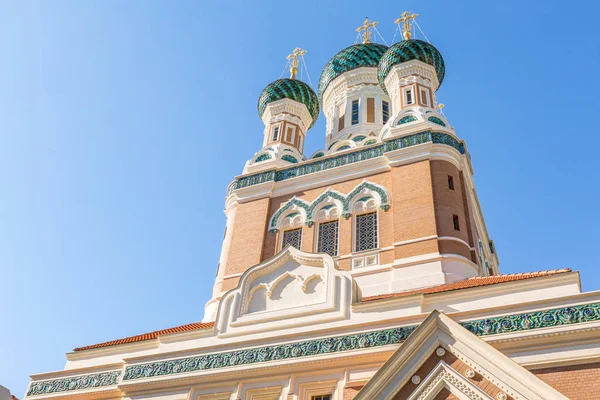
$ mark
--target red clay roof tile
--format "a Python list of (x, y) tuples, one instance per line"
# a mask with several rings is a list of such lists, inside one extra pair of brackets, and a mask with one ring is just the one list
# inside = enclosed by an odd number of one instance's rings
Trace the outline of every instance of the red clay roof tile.
[(415, 294), (424, 294), (424, 295), (450, 291), (477, 287), (506, 282), (515, 281), (570, 272), (573, 272), (568, 268), (560, 269), (544, 271), (509, 274), (484, 277), (473, 277), (468, 279), (447, 284), (401, 292), (388, 294), (376, 295), (362, 298), (362, 302), (372, 301), (376, 300), (402, 297)]
[(154, 339), (161, 335), (165, 335), (211, 328), (214, 326), (214, 322), (209, 322), (205, 323), (199, 322), (194, 323), (152, 332), (134, 336), (124, 338), (87, 346), (75, 348), (74, 351), (79, 351), (99, 348), (131, 343)]

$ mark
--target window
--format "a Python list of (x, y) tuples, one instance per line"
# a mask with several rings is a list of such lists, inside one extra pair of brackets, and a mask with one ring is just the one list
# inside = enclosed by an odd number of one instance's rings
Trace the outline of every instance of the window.
[(296, 228), (298, 229), (293, 229), (285, 231), (284, 232), (282, 243), (282, 248), (289, 244), (290, 245), (295, 248), (300, 249), (302, 234), (302, 228)]
[(375, 121), (375, 99), (373, 98), (367, 98), (367, 122), (370, 123), (374, 123)]
[(420, 92), (421, 103), (424, 105), (429, 107), (430, 105), (429, 91), (426, 89), (422, 88)]
[(279, 126), (275, 126), (273, 129), (273, 133), (272, 138), (273, 141), (277, 141), (279, 137)]
[(373, 213), (364, 214), (356, 216), (355, 246), (355, 250), (358, 252), (377, 248), (378, 243), (377, 232), (377, 212), (371, 212)]
[(455, 190), (453, 177), (449, 175), (448, 176), (448, 186), (450, 190)]
[(386, 101), (382, 101), (382, 116), (383, 124), (387, 123), (387, 122), (389, 118), (389, 103)]
[(345, 123), (345, 104), (343, 104), (339, 106), (338, 111), (338, 131), (340, 131), (344, 129)]
[(407, 89), (405, 93), (406, 93), (406, 104), (408, 105), (413, 104), (412, 91), (412, 89)]
[(453, 222), (454, 228), (456, 231), (460, 231), (459, 218), (457, 215), (453, 215)]
[(357, 100), (353, 100), (352, 103), (352, 114), (351, 124), (353, 125), (358, 124), (359, 120), (359, 101)]
[(317, 252), (323, 252), (333, 256), (337, 256), (338, 240), (338, 220), (319, 224), (318, 235), (318, 239)]
[(331, 395), (329, 394), (325, 395), (323, 395), (311, 396), (311, 400), (331, 400)]

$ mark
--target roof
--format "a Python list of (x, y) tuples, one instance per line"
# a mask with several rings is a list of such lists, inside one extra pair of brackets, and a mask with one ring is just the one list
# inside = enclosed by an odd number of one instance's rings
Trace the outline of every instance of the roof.
[(383, 55), (388, 50), (388, 46), (376, 43), (363, 43), (350, 46), (340, 51), (328, 61), (321, 74), (318, 89), (319, 100), (322, 101), (324, 92), (332, 81), (344, 73), (351, 70), (362, 67), (377, 67), (379, 62)]
[(572, 272), (569, 267), (564, 269), (559, 269), (543, 271), (499, 275), (483, 277), (472, 277), (465, 280), (455, 282), (447, 284), (401, 292), (364, 297), (361, 301), (365, 302), (383, 299), (396, 298), (417, 294), (432, 294), (457, 290), (491, 285), (495, 284), (522, 280), (565, 273)]
[(320, 110), (317, 96), (310, 86), (298, 79), (279, 79), (266, 86), (259, 97), (258, 104), (258, 112), (261, 119), (268, 104), (283, 99), (290, 99), (305, 105), (312, 118), (312, 122), (308, 128), (312, 127), (318, 118)]
[(87, 346), (75, 348), (73, 351), (80, 351), (113, 346), (155, 339), (161, 335), (165, 335), (212, 328), (214, 326), (214, 322), (196, 322), (189, 324), (175, 327), (156, 331), (110, 341)]

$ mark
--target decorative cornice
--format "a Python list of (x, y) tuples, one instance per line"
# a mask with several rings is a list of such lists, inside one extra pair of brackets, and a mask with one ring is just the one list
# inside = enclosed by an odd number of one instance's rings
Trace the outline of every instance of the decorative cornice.
[(347, 219), (351, 214), (350, 206), (355, 198), (366, 190), (376, 193), (379, 198), (378, 205), (382, 210), (386, 211), (390, 208), (389, 201), (389, 195), (387, 190), (383, 186), (364, 180), (358, 185), (346, 196), (329, 188), (313, 201), (309, 203), (303, 200), (294, 197), (280, 207), (271, 218), (269, 225), (269, 230), (272, 234), (277, 231), (279, 227), (280, 218), (285, 211), (294, 207), (301, 208), (305, 214), (305, 223), (310, 227), (314, 223), (315, 211), (322, 203), (328, 199), (337, 200), (341, 205), (340, 213)]
[(69, 391), (95, 388), (116, 385), (121, 375), (121, 371), (111, 371), (102, 373), (80, 376), (66, 378), (62, 379), (48, 380), (37, 382), (31, 384), (27, 393), (27, 396), (34, 396), (38, 395)]
[[(300, 342), (228, 352), (127, 366), (122, 381), (212, 369), (289, 359), (383, 346), (401, 344), (416, 329), (417, 325), (375, 331), (320, 339)], [(567, 325), (600, 320), (600, 303), (589, 304), (476, 320), (459, 323), (466, 329), (478, 336), (485, 336), (497, 334), (538, 329), (562, 325)]]
[(334, 168), (345, 165), (383, 156), (385, 153), (404, 148), (426, 143), (443, 144), (454, 148), (462, 154), (465, 154), (465, 148), (464, 141), (461, 141), (448, 134), (440, 132), (434, 132), (429, 130), (397, 138), (390, 138), (381, 144), (356, 151), (346, 153), (335, 157), (321, 158), (292, 167), (278, 170), (274, 169), (251, 175), (239, 177), (230, 184), (228, 188), (228, 195), (239, 189), (267, 182), (278, 182)]

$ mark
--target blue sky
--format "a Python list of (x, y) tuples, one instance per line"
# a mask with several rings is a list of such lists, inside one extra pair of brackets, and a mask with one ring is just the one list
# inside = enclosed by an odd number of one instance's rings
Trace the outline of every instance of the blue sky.
[[(4, 1), (0, 3), (0, 186), (0, 284), (0, 383), (22, 397), (30, 374), (63, 369), (65, 353), (75, 347), (201, 320), (213, 283), (224, 226), (223, 206), (226, 186), (262, 144), (262, 125), (255, 106), (262, 87), (280, 76), (287, 54), (297, 46), (307, 49), (306, 62), (315, 86), (323, 66), (338, 51), (355, 42), (355, 29), (366, 16), (379, 22), (379, 31), (389, 43), (394, 35), (394, 21), (406, 8), (421, 15), (417, 21), (446, 60), (447, 74), (438, 96), (446, 115), (471, 152), (478, 192), (491, 237), (495, 240), (503, 273), (570, 267), (581, 272), (584, 291), (599, 290), (597, 239), (600, 158), (594, 144), (597, 139), (600, 48), (596, 2), (522, 1), (397, 1), (215, 2), (185, 1)], [(324, 144), (324, 119), (322, 115), (305, 142), (308, 155)]]

